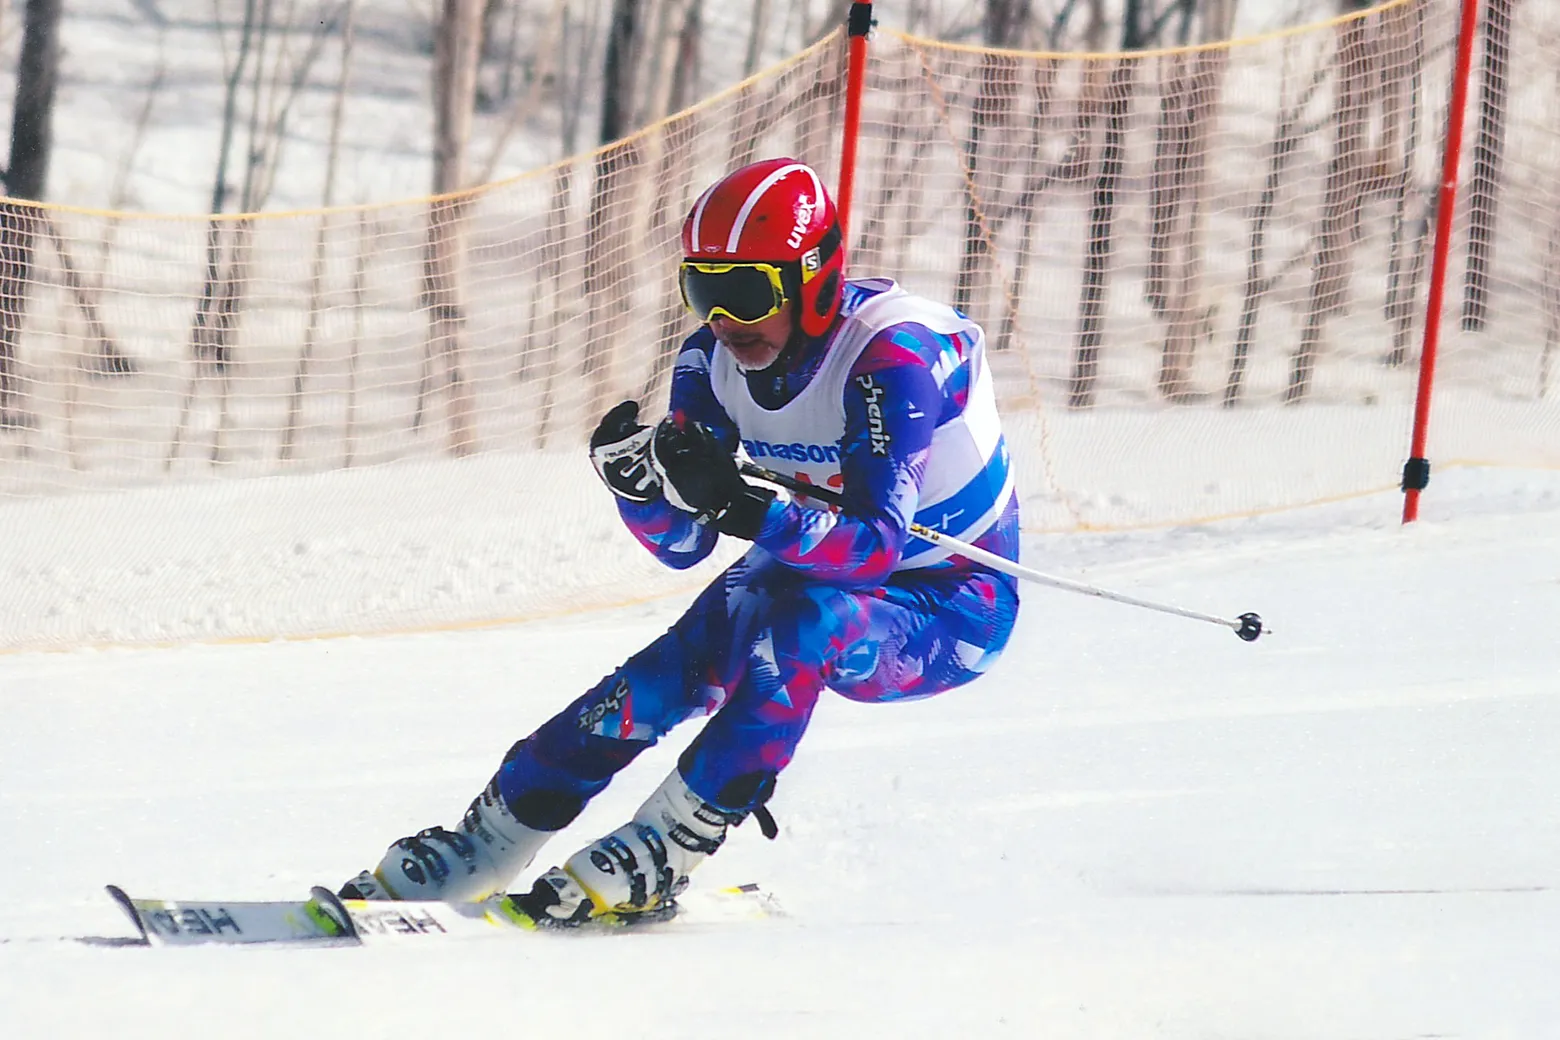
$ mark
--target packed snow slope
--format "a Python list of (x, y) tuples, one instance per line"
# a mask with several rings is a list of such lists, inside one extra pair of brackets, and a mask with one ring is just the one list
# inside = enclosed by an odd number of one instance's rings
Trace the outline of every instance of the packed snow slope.
[[(984, 681), (926, 702), (876, 707), (827, 698), (772, 804), (783, 833), (773, 844), (746, 826), (694, 878), (702, 886), (760, 880), (789, 911), (785, 919), (673, 923), (656, 931), (607, 937), (506, 936), (414, 948), (153, 950), (82, 945), (55, 938), (130, 934), (101, 885), (111, 881), (144, 896), (291, 897), (367, 866), (391, 838), (455, 818), (511, 744), (676, 618), (686, 593), (631, 607), (488, 629), (305, 641), (13, 654), (0, 658), (0, 818), (7, 834), (0, 922), (0, 1035), (154, 1037), (852, 1037), (1241, 1038), (1283, 1040), (1554, 1037), (1560, 1010), (1560, 646), (1560, 473), (1457, 470), (1435, 474), (1420, 524), (1399, 527), (1397, 494), (1192, 529), (1031, 538), (1027, 563), (1133, 594), (1220, 614), (1258, 610), (1275, 631), (1250, 646), (1219, 627), (1046, 589), (1029, 587), (1012, 649)], [(543, 856), (550, 861), (621, 822), (672, 765), (691, 728), (642, 756)]]

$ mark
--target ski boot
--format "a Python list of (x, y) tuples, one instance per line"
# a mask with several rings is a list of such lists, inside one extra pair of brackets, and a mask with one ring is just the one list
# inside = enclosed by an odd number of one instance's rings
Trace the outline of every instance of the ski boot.
[(630, 925), (671, 918), (677, 911), (675, 897), (687, 887), (689, 873), (722, 846), (729, 826), (741, 822), (747, 812), (729, 812), (705, 802), (689, 788), (675, 769), (628, 823), (569, 857), (562, 866), (544, 871), (529, 892), (513, 897), (513, 906), (538, 928), (577, 927), (585, 924)]
[(451, 903), (481, 900), (504, 889), (555, 832), (534, 829), (518, 821), (499, 795), (496, 777), (471, 804), (455, 830), (435, 826), (394, 842), (374, 870), (364, 871), (341, 887), (338, 893), (342, 898), (378, 900), (438, 900)]

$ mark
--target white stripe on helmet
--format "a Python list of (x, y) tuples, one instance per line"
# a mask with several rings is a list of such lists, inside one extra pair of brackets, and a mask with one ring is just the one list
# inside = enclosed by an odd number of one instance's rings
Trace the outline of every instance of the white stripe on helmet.
[(690, 234), (692, 251), (696, 254), (701, 250), (700, 231), (700, 225), (705, 207), (716, 186), (712, 186), (703, 192), (696, 202), (690, 221)]
[[(736, 252), (747, 219), (766, 191), (782, 178), (795, 171), (804, 171), (812, 180), (814, 191), (814, 205), (822, 205), (823, 188), (815, 172), (805, 164), (794, 163), (778, 168), (755, 187), (744, 202), (735, 219), (727, 241), (725, 250), (728, 254)], [(697, 246), (697, 223), (694, 238)], [(701, 198), (700, 209), (704, 201)]]

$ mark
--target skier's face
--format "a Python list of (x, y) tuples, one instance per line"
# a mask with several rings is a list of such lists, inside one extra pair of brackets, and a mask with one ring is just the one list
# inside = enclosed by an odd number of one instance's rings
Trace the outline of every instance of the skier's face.
[(753, 324), (744, 324), (733, 321), (723, 315), (715, 315), (708, 323), (719, 343), (728, 350), (742, 370), (755, 371), (765, 369), (775, 362), (783, 351), (793, 332), (792, 303), (788, 300), (776, 314)]

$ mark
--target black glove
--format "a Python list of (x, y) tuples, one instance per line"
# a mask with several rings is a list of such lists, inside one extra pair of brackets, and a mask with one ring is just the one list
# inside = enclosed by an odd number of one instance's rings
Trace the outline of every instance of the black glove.
[(656, 428), (651, 445), (652, 464), (660, 478), (668, 502), (712, 525), (721, 533), (750, 540), (757, 535), (769, 503), (776, 497), (774, 491), (749, 484), (741, 478), (735, 459), (718, 441), (710, 429), (699, 423), (684, 423), (676, 416), (668, 415)]
[(590, 454), (592, 463), (604, 483), (618, 496), (632, 502), (644, 504), (661, 496), (661, 480), (650, 464), (650, 444), (655, 431), (637, 422), (638, 404), (629, 399), (612, 408), (601, 421), (590, 439)]

